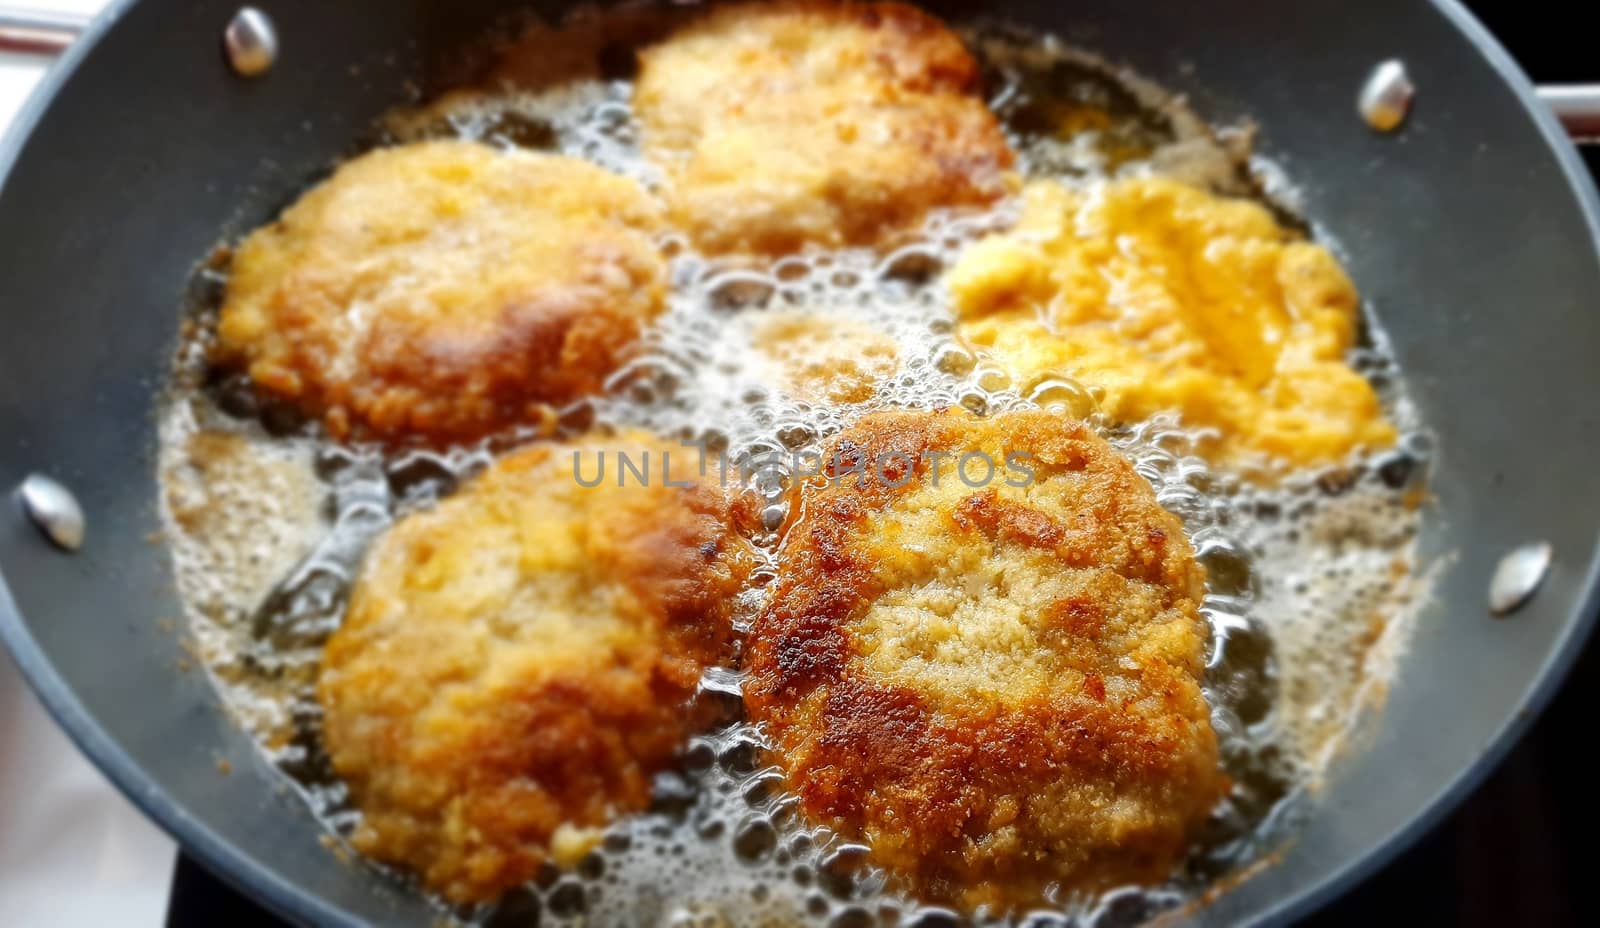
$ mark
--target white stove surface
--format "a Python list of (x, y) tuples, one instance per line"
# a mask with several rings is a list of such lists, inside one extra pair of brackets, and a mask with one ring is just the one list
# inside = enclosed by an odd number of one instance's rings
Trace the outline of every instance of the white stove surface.
[[(0, 648), (0, 926), (86, 928), (113, 925), (131, 928), (164, 924), (175, 856), (174, 842), (151, 823), (90, 765), (48, 716), (20, 676), (9, 655)], [(46, 58), (0, 54), (0, 128), (8, 124), (48, 66)], [(25, 0), (26, 7), (88, 14), (99, 10), (106, 0)]]

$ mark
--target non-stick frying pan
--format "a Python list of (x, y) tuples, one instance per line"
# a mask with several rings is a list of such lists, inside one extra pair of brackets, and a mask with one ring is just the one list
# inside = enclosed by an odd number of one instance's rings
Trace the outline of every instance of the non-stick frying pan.
[[(984, 12), (1087, 44), (1190, 96), (1214, 121), (1253, 117), (1263, 126), (1262, 146), (1303, 185), (1307, 209), (1343, 244), (1349, 269), (1384, 321), (1437, 446), (1422, 552), (1439, 572), (1404, 663), (1365, 745), (1339, 763), (1308, 825), (1278, 861), (1194, 916), (1218, 924), (1301, 914), (1374, 868), (1466, 794), (1540, 707), (1583, 640), (1595, 610), (1600, 481), (1594, 455), (1600, 376), (1600, 205), (1570, 143), (1524, 77), (1488, 34), (1451, 0), (1146, 2), (1014, 0), (984, 4)], [(68, 50), (0, 147), (0, 493), (41, 472), (72, 490), (87, 517), (87, 535), (76, 554), (52, 546), (8, 499), (0, 508), (0, 635), (61, 725), (124, 791), (206, 865), (284, 915), (313, 924), (431, 924), (434, 911), (365, 868), (339, 862), (318, 843), (320, 827), (221, 711), (203, 674), (180, 671), (180, 645), (161, 620), (181, 616), (157, 515), (153, 411), (169, 365), (185, 279), (209, 246), (265, 220), (351, 146), (437, 57), (480, 30), (516, 0), (269, 0), (281, 47), (274, 67), (251, 80), (230, 71), (220, 38), (236, 7), (208, 0), (123, 0)], [(1503, 554), (1525, 542), (1549, 542), (1554, 564), (1534, 601), (1506, 620), (1488, 615), (1486, 582)], [(1402, 58), (1417, 89), (1413, 111), (1400, 132), (1375, 133), (1355, 113), (1356, 91), (1378, 61)]]

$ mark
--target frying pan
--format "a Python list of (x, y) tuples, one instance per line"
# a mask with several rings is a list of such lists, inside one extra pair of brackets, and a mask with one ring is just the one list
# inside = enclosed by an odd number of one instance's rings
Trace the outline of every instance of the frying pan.
[[(1288, 920), (1354, 883), (1427, 828), (1478, 782), (1548, 698), (1594, 618), (1600, 493), (1593, 453), (1600, 385), (1600, 263), (1596, 193), (1556, 119), (1494, 39), (1451, 0), (1183, 2), (1009, 0), (984, 5), (984, 12), (1092, 47), (1176, 89), (1212, 120), (1258, 119), (1262, 148), (1303, 185), (1306, 208), (1342, 246), (1349, 270), (1382, 319), (1437, 446), (1421, 553), (1438, 574), (1385, 707), (1321, 791), (1314, 816), (1276, 862), (1191, 916), (1198, 924)], [(161, 621), (182, 615), (158, 521), (153, 414), (170, 361), (186, 277), (212, 244), (264, 221), (350, 147), (429, 65), (514, 4), (495, 0), (269, 0), (281, 47), (273, 69), (251, 80), (232, 73), (221, 52), (221, 32), (237, 8), (209, 0), (121, 0), (70, 47), (0, 145), (0, 493), (41, 472), (75, 492), (89, 529), (76, 554), (53, 547), (15, 505), (0, 505), (0, 635), (56, 719), (116, 784), (209, 868), (290, 919), (312, 924), (432, 924), (434, 911), (365, 867), (340, 863), (318, 844), (319, 825), (220, 710), (203, 674), (180, 672), (180, 646)], [(1536, 598), (1509, 619), (1489, 617), (1486, 581), (1505, 552), (1527, 541), (1551, 544), (1554, 562)], [(1417, 89), (1411, 118), (1394, 134), (1369, 130), (1353, 109), (1357, 90), (1376, 62), (1402, 58)], [(1577, 126), (1586, 97), (1570, 90), (1563, 104)]]

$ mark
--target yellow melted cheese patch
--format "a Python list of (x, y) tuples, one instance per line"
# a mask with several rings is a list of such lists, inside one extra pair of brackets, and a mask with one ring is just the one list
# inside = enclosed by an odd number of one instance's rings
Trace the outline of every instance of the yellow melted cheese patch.
[(1084, 191), (1043, 180), (1027, 186), (1019, 222), (1011, 232), (984, 240), (965, 253), (947, 278), (961, 336), (1008, 368), (1022, 384), (1065, 375), (1103, 392), (1101, 408), (1117, 421), (1134, 421), (1165, 411), (1178, 412), (1186, 426), (1216, 430), (1206, 449), (1221, 459), (1237, 462), (1265, 458), (1296, 466), (1340, 460), (1354, 449), (1391, 445), (1397, 436), (1370, 384), (1344, 362), (1359, 325), (1359, 297), (1333, 255), (1281, 228), (1267, 210), (1249, 201), (1224, 198), (1163, 178), (1135, 178)]

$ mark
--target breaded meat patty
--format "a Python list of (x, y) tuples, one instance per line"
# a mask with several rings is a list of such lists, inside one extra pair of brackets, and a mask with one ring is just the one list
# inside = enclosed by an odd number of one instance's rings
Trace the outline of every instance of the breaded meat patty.
[(1151, 487), (1104, 441), (1078, 422), (1035, 410), (979, 420), (958, 409), (936, 413), (900, 411), (870, 415), (836, 438), (826, 473), (804, 485), (803, 513), (780, 549), (780, 576), (747, 646), (747, 704), (777, 745), (774, 756), (810, 817), (870, 846), (872, 858), (924, 899), (1001, 911), (1027, 909), (1057, 888), (1061, 893), (1158, 880), (1170, 874), (1224, 789), (1216, 741), (1200, 686), (1207, 629), (1197, 611), (1205, 580), (1178, 520), (1158, 505)]
[(219, 322), (217, 356), (221, 363), (244, 367), (259, 387), (323, 418), (336, 438), (359, 432), (386, 439), (471, 440), (506, 426), (529, 421), (539, 404), (560, 404), (597, 391), (622, 360), (644, 325), (665, 307), (665, 263), (653, 240), (660, 218), (652, 200), (635, 183), (579, 160), (452, 141), (436, 141), (374, 151), (350, 161), (283, 213), (277, 221), (252, 233), (236, 251)]
[(842, 404), (861, 403), (873, 398), (882, 383), (892, 377), (899, 368), (899, 349), (892, 336), (848, 313), (828, 310), (783, 310), (766, 312), (752, 324), (752, 341), (764, 371), (783, 391), (804, 402)]
[[(539, 445), (506, 457), (437, 508), (405, 518), (368, 553), (342, 626), (327, 644), (318, 690), (327, 752), (364, 817), (352, 841), (364, 855), (416, 872), (427, 886), (453, 902), (485, 901), (535, 875), (544, 861), (570, 862), (587, 850), (610, 819), (647, 806), (652, 774), (668, 766), (686, 734), (688, 703), (704, 667), (729, 656), (731, 605), (751, 566), (750, 549), (730, 530), (723, 494), (714, 486), (668, 486), (663, 479), (663, 453), (671, 452), (673, 481), (684, 484), (697, 472), (693, 452), (627, 435), (575, 445)], [(618, 487), (617, 450), (650, 474), (647, 488), (631, 472)], [(580, 485), (573, 468), (591, 483), (604, 448), (606, 475), (593, 488)]]
[(1102, 409), (1118, 421), (1134, 421), (1162, 412), (1179, 412), (1184, 424), (1213, 430), (1214, 438), (1202, 446), (1215, 456), (1232, 462), (1258, 459), (1301, 467), (1335, 462), (1357, 449), (1390, 446), (1397, 435), (1371, 385), (1345, 362), (1360, 325), (1360, 300), (1353, 284), (1330, 252), (1280, 227), (1269, 211), (1253, 202), (1219, 196), (1170, 180), (1144, 176), (1084, 191), (1046, 180), (1029, 184), (1017, 228), (973, 245), (947, 277), (960, 334), (1024, 381), (1064, 375), (1102, 391)]
[(722, 6), (642, 54), (635, 99), (647, 155), (665, 169), (672, 214), (702, 250), (714, 253), (778, 254), (813, 244), (824, 247), (882, 244), (913, 228), (934, 208), (987, 205), (1007, 192), (1013, 156), (996, 119), (979, 95), (979, 68), (959, 39), (937, 20), (914, 8), (892, 3), (797, 2)]

